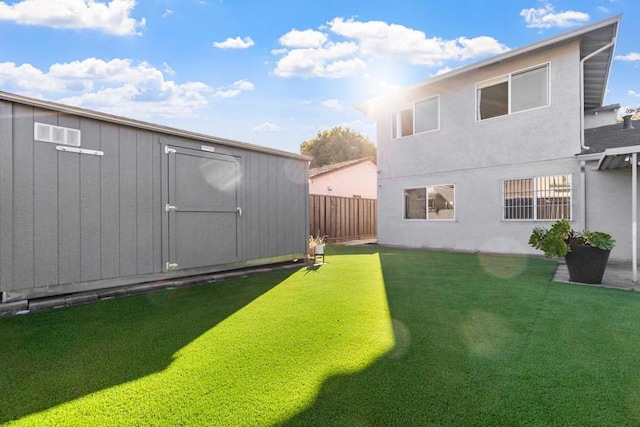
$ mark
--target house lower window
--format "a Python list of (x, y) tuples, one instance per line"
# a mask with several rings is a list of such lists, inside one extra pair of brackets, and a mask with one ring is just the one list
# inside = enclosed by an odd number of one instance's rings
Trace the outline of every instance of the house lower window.
[(454, 183), (453, 184), (439, 185), (404, 189), (404, 219), (411, 220), (451, 220), (455, 219), (454, 211), (455, 187)]
[(571, 219), (571, 175), (553, 175), (503, 181), (503, 220), (546, 220)]

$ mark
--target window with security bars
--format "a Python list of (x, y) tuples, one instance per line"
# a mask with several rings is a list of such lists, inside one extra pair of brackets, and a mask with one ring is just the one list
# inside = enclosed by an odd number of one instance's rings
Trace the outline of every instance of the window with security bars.
[(503, 219), (508, 220), (546, 220), (571, 219), (571, 175), (553, 175), (522, 179), (508, 180), (503, 180)]

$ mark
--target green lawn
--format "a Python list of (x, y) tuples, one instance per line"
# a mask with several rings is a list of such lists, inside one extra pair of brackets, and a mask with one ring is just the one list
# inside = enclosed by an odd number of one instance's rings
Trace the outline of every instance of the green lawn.
[(640, 425), (640, 295), (630, 292), (549, 282), (556, 264), (546, 260), (390, 249), (330, 247), (326, 264), (316, 269), (290, 270), (119, 299), (65, 309), (0, 319), (0, 424), (44, 426), (79, 425), (313, 425), (367, 426), (376, 425)]

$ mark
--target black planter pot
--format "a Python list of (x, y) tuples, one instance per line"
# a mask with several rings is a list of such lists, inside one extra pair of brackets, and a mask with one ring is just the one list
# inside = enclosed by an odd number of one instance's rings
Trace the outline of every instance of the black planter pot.
[(566, 263), (569, 271), (570, 281), (575, 282), (591, 284), (600, 284), (609, 258), (610, 251), (588, 246), (574, 246), (571, 251), (565, 255)]

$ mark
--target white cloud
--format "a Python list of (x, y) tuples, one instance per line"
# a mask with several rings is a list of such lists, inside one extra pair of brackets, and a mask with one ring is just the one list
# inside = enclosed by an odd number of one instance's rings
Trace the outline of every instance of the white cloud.
[(304, 77), (317, 77), (338, 78), (355, 75), (357, 71), (366, 67), (366, 63), (358, 58), (339, 59), (341, 58), (355, 54), (357, 50), (356, 44), (349, 42), (343, 42), (337, 43), (329, 42), (325, 46), (318, 48), (294, 49), (290, 51), (282, 58), (277, 62), (275, 74), (282, 77), (289, 77), (293, 76)]
[(162, 16), (164, 18), (165, 18), (171, 15), (172, 13), (173, 15), (173, 10), (167, 9), (166, 9)]
[(170, 65), (165, 62), (163, 62), (163, 70), (165, 74), (171, 75), (175, 75), (175, 71)]
[(233, 38), (228, 38), (222, 42), (212, 42), (213, 46), (222, 49), (243, 49), (251, 47), (255, 44), (251, 37), (246, 37), (242, 38), (238, 36), (239, 37)]
[(439, 75), (447, 73), (453, 70), (453, 68), (449, 67), (445, 67), (436, 71), (435, 76), (439, 76)]
[(309, 29), (301, 31), (293, 29), (281, 37), (280, 37), (279, 41), (281, 45), (288, 47), (307, 48), (320, 47), (326, 42), (328, 38), (327, 34), (317, 31)]
[(135, 62), (128, 59), (115, 59), (108, 61), (92, 58), (81, 61), (54, 64), (47, 70), (43, 71), (29, 64), (18, 65), (8, 62), (0, 63), (0, 87), (8, 91), (39, 98), (45, 98), (68, 104), (114, 114), (143, 119), (157, 116), (170, 117), (192, 116), (202, 109), (208, 106), (206, 95), (214, 90), (202, 82), (187, 82), (182, 84), (166, 79), (163, 71), (145, 62)]
[(140, 34), (137, 29), (145, 27), (145, 17), (138, 21), (130, 16), (135, 4), (135, 0), (112, 0), (106, 3), (93, 0), (24, 0), (10, 5), (5, 2), (0, 2), (0, 20), (12, 21), (24, 25), (37, 25), (63, 29), (97, 29), (109, 34), (122, 36)]
[[(29, 64), (17, 65), (11, 62), (0, 63), (0, 86), (5, 90), (18, 92), (33, 96), (38, 96), (42, 92), (57, 92), (64, 91), (66, 86), (65, 82), (52, 76)], [(86, 84), (80, 86), (87, 86), (87, 82)]]
[(597, 8), (600, 12), (605, 13), (610, 13), (610, 9), (606, 8), (608, 7), (602, 6), (598, 6)]
[(280, 127), (274, 124), (267, 122), (265, 122), (261, 124), (254, 127), (253, 130), (255, 132), (278, 132), (280, 131)]
[(640, 93), (636, 92), (633, 90), (629, 90), (628, 93), (629, 96), (640, 97)]
[(528, 28), (542, 28), (544, 29), (556, 27), (561, 27), (561, 28), (574, 26), (589, 21), (589, 16), (587, 13), (571, 10), (556, 13), (554, 6), (550, 3), (545, 2), (542, 7), (536, 8), (522, 9), (519, 15), (523, 17)]
[(616, 55), (615, 58), (616, 60), (629, 61), (640, 61), (640, 53), (634, 52), (624, 55)]
[(352, 19), (335, 18), (328, 23), (331, 30), (338, 35), (357, 40), (359, 52), (366, 55), (402, 60), (410, 63), (431, 66), (439, 65), (446, 60), (454, 60), (458, 61), (490, 54), (497, 54), (507, 51), (508, 48), (490, 37), (484, 36), (473, 38), (462, 37), (451, 40), (445, 40), (438, 37), (428, 38), (424, 32), (396, 24), (390, 24), (380, 21), (357, 22)]
[[(369, 62), (377, 58), (419, 65), (434, 66), (442, 65), (446, 61), (464, 61), (468, 59), (505, 52), (508, 48), (491, 37), (483, 36), (473, 38), (461, 37), (451, 40), (446, 40), (436, 37), (428, 38), (424, 32), (400, 25), (377, 21), (362, 22), (338, 17), (329, 22), (323, 27), (327, 32), (312, 30), (293, 30), (279, 38), (282, 48), (271, 50), (272, 55), (283, 55), (277, 62), (273, 73), (282, 77), (310, 77), (339, 78), (360, 75), (366, 70)], [(341, 38), (340, 42), (331, 40), (330, 35)]]
[(332, 98), (334, 99), (329, 99), (322, 102), (321, 104), (326, 107), (334, 109), (339, 111), (344, 109), (344, 107), (340, 102), (338, 99)]
[(370, 92), (373, 94), (390, 93), (401, 89), (402, 85), (390, 82), (386, 80), (382, 80), (378, 82), (377, 88), (374, 89)]
[(213, 95), (213, 96), (217, 97), (228, 98), (235, 97), (239, 95), (244, 91), (249, 91), (254, 89), (254, 85), (249, 81), (245, 79), (234, 82), (231, 86), (217, 88)]

